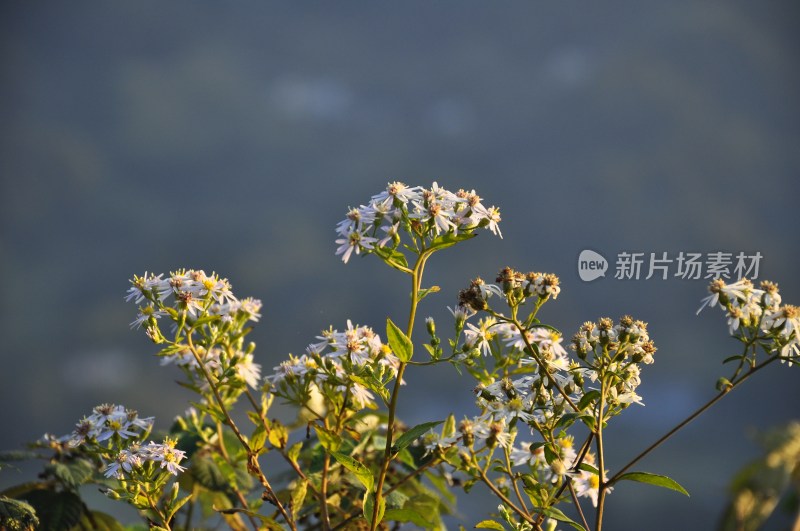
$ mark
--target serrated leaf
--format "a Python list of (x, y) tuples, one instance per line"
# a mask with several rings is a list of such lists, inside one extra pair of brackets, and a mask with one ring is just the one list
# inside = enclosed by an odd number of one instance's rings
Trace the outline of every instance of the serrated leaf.
[(620, 476), (620, 477), (615, 480), (615, 483), (622, 480), (634, 481), (649, 484), (674, 490), (688, 496), (690, 495), (681, 485), (674, 480), (666, 476), (645, 472), (630, 472)]
[(191, 475), (198, 484), (211, 491), (220, 492), (229, 492), (230, 486), (224, 474), (212, 458), (195, 456), (192, 459), (189, 471)]
[(392, 351), (402, 362), (407, 363), (412, 358), (413, 352), (413, 344), (407, 335), (394, 324), (391, 319), (387, 318), (387, 326), (386, 330), (387, 334), (387, 341)]
[(400, 509), (405, 505), (409, 498), (409, 496), (398, 489), (392, 492), (385, 496), (387, 508), (396, 509)]
[(374, 479), (370, 470), (364, 465), (348, 455), (336, 452), (331, 452), (331, 455), (341, 464), (355, 475), (361, 484), (365, 487), (368, 492), (372, 490), (374, 483)]
[(68, 464), (58, 462), (54, 462), (47, 465), (44, 470), (47, 475), (56, 478), (65, 488), (75, 491), (82, 482), (81, 480), (91, 475), (93, 471), (90, 464), (88, 472), (77, 467), (75, 471), (75, 476), (73, 476), (73, 471)]
[(30, 504), (23, 501), (11, 499), (0, 495), (0, 529), (5, 529), (6, 525), (8, 529), (33, 530), (40, 524), (34, 509)]
[(61, 531), (65, 529), (70, 529), (79, 522), (84, 512), (84, 505), (80, 498), (72, 492), (57, 492), (46, 490), (36, 490), (26, 494), (23, 499), (32, 506), (35, 510), (40, 522), (37, 531)]
[(395, 440), (393, 447), (393, 452), (397, 453), (405, 448), (426, 432), (444, 422), (445, 421), (436, 421), (432, 422), (428, 422), (417, 425), (408, 430)]
[(83, 459), (77, 459), (68, 465), (75, 481), (81, 484), (88, 482), (91, 478), (95, 471), (95, 467), (89, 460)]
[(483, 520), (476, 525), (475, 528), (480, 529), (493, 529), (499, 531), (506, 531), (503, 525), (493, 520)]

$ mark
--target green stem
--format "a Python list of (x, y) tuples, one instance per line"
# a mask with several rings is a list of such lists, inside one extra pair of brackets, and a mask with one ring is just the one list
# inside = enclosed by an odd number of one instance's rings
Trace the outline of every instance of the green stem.
[[(399, 365), (389, 405), (387, 424), (386, 443), (384, 454), (375, 489), (374, 499), (374, 509), (370, 525), (370, 530), (375, 531), (379, 522), (378, 517), (381, 500), (383, 496), (383, 487), (392, 457), (393, 432), (397, 405), (401, 383), (407, 363), (401, 361)], [(411, 340), (419, 299), (419, 293), (425, 264), (432, 251), (426, 250), (421, 253), (412, 272), (412, 285), (411, 302), (406, 335)]]

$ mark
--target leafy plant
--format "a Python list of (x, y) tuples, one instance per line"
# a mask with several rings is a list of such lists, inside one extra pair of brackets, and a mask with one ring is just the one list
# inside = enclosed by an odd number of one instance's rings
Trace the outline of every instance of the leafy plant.
[[(477, 278), (458, 294), (452, 337), (443, 343), (432, 318), (425, 319), (427, 337), (421, 342), (412, 338), (421, 302), (440, 288), (423, 284), (425, 267), (433, 254), (472, 238), (483, 228), (501, 237), (499, 209), (485, 206), (474, 191), (449, 192), (435, 184), (429, 189), (394, 182), (337, 224), (337, 253), (346, 264), (353, 255), (372, 255), (410, 279), (410, 305), (406, 319), (386, 319), (383, 333), (348, 321), (342, 331), (329, 327), (297, 357), (291, 355), (263, 379), (247, 336), (261, 316), (261, 301), (235, 297), (228, 279), (192, 269), (133, 277), (126, 298), (140, 307), (133, 324), (158, 346), (162, 363), (177, 366), (184, 378), (178, 383), (196, 394), (190, 408), (160, 438), (151, 439), (154, 420), (120, 405), (102, 404), (77, 423), (74, 433), (61, 437), (49, 435), (32, 445), (31, 452), (5, 453), (0, 462), (41, 457), (46, 463), (40, 479), (0, 492), (0, 527), (4, 529), (124, 529), (113, 517), (88, 509), (81, 497), (82, 486), (97, 485), (110, 497), (133, 505), (151, 530), (203, 529), (223, 523), (232, 529), (374, 529), (407, 524), (426, 529), (444, 529), (443, 517), (455, 511), (455, 491), (483, 484), (498, 499), (498, 512), (475, 526), (484, 529), (544, 530), (562, 523), (577, 529), (601, 531), (607, 497), (621, 480), (645, 483), (689, 495), (679, 483), (663, 474), (633, 469), (646, 455), (757, 372), (776, 361), (796, 363), (800, 354), (800, 312), (796, 306), (783, 305), (775, 283), (713, 280), (703, 306), (719, 306), (727, 312), (729, 331), (742, 345), (742, 352), (725, 360), (736, 368), (718, 383), (718, 395), (612, 474), (606, 458), (604, 433), (610, 421), (641, 400), (637, 392), (643, 367), (654, 362), (657, 349), (644, 322), (628, 316), (587, 321), (572, 338), (570, 355), (561, 330), (540, 320), (541, 309), (562, 291), (557, 275), (502, 268), (492, 284)], [(457, 420), (455, 415), (407, 427), (396, 417), (407, 368), (446, 363), (475, 380), (476, 414)], [(269, 416), (275, 398), (294, 406), (298, 417), (287, 424)], [(236, 422), (231, 412), (244, 404), (249, 422)], [(594, 508), (593, 518), (584, 508), (589, 501)]]

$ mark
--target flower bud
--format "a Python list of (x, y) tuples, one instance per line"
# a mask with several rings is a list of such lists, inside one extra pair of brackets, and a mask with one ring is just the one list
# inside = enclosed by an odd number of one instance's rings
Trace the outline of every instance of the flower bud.
[(555, 459), (550, 465), (553, 473), (559, 477), (565, 475), (567, 471), (567, 468), (564, 463), (561, 459)]
[(432, 337), (436, 337), (436, 328), (434, 319), (431, 317), (427, 317), (425, 321), (428, 334)]

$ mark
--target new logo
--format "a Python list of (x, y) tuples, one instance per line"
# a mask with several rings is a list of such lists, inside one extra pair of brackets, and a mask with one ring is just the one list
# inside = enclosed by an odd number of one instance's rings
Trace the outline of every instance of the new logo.
[(608, 267), (608, 262), (602, 255), (594, 251), (586, 249), (582, 251), (578, 258), (578, 273), (581, 279), (586, 282), (592, 281), (600, 277), (604, 277)]

